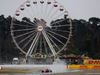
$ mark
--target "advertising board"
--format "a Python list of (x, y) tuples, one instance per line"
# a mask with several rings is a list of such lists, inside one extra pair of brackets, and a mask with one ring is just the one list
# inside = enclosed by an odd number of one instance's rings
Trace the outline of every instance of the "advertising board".
[(84, 60), (84, 65), (100, 65), (100, 60)]

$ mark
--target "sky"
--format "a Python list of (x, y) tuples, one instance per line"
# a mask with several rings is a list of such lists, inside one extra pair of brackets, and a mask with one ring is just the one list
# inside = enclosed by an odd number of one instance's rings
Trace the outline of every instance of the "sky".
[[(57, 1), (66, 8), (69, 13), (69, 14), (72, 19), (83, 19), (87, 20), (92, 17), (96, 17), (100, 18), (100, 0), (55, 0)], [(24, 2), (27, 0), (0, 0), (0, 15), (3, 14), (5, 15), (6, 18), (9, 14), (10, 15), (12, 16), (17, 8)]]

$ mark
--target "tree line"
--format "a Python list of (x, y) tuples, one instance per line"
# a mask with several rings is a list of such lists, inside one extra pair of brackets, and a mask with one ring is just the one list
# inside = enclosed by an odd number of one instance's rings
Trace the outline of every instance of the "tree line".
[[(73, 36), (70, 41), (71, 41), (71, 45), (70, 43), (64, 52), (64, 53), (68, 55), (70, 54), (81, 55), (85, 55), (95, 59), (99, 59), (100, 57), (100, 19), (96, 17), (91, 17), (91, 19), (90, 17), (88, 21), (87, 21), (83, 19), (73, 19), (72, 21), (73, 31), (72, 35), (73, 33)], [(6, 17), (3, 15), (1, 15), (0, 18), (0, 60), (3, 59), (1, 60), (6, 60), (10, 61), (13, 57), (20, 57), (19, 52), (20, 54), (20, 51), (15, 49), (15, 46), (13, 42), (12, 43), (12, 39), (10, 33), (10, 28), (12, 17), (10, 16)]]

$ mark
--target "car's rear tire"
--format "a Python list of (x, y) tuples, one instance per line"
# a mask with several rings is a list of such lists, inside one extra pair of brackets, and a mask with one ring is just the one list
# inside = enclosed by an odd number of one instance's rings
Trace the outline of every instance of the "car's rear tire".
[(42, 69), (42, 74), (44, 72)]
[(52, 70), (49, 71), (52, 72)]

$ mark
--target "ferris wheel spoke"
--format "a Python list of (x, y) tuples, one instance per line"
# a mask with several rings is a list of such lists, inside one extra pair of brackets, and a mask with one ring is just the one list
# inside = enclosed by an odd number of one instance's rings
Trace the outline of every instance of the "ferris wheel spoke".
[(51, 50), (51, 51), (55, 57), (57, 55), (55, 51), (55, 50), (52, 45), (45, 32), (46, 31), (42, 31), (44, 37), (48, 45)]
[(64, 48), (64, 47), (59, 51), (56, 53), (58, 54), (65, 49)]
[(34, 21), (36, 24), (38, 26), (40, 22), (41, 21), (37, 20), (39, 21), (35, 20)]
[(24, 25), (20, 24), (12, 24), (15, 26), (26, 27), (34, 27), (32, 26), (26, 25), (22, 24)]
[(58, 24), (60, 25), (54, 26), (53, 25), (50, 27), (63, 27), (70, 26), (70, 24), (62, 25)]
[(27, 39), (31, 37), (35, 32), (31, 34), (19, 42), (17, 43), (20, 44), (26, 40)]
[(24, 19), (24, 17), (30, 20), (33, 19), (32, 15), (29, 14), (27, 10), (24, 10), (26, 11), (21, 14), (23, 17)]
[(36, 46), (34, 50), (34, 54), (35, 54), (38, 48), (39, 43), (39, 39), (38, 42), (37, 41)]
[(45, 12), (43, 17), (44, 19), (47, 14), (48, 5), (47, 3), (45, 10)]
[(54, 20), (58, 18), (64, 14), (64, 12), (60, 14), (54, 18)]
[[(33, 50), (32, 49), (34, 49), (34, 47), (36, 43), (35, 41), (36, 41), (36, 39), (38, 39), (39, 33), (37, 33), (34, 39), (27, 52), (26, 57), (30, 55)], [(34, 42), (35, 42), (35, 43)]]
[(68, 38), (62, 35), (56, 33), (52, 31), (46, 30), (47, 31), (57, 35), (66, 39), (68, 39)]
[(34, 43), (29, 54), (30, 55), (31, 55), (35, 47), (38, 42), (40, 34), (39, 32), (39, 34), (34, 42)]
[(54, 36), (51, 34), (47, 32), (47, 34), (48, 34), (55, 39), (60, 43), (63, 45), (65, 44), (62, 42)]
[[(20, 16), (26, 17), (25, 13), (23, 13), (19, 15), (22, 15)], [(17, 17), (16, 15), (15, 17)]]
[(31, 9), (34, 15), (34, 18), (36, 18), (36, 15), (32, 6), (31, 5)]
[(26, 21), (22, 21), (30, 25), (35, 26), (33, 25), (37, 26), (37, 23), (33, 23), (35, 22), (31, 23)]
[(52, 11), (54, 7), (52, 6), (51, 8), (45, 17), (45, 19), (46, 21), (48, 17)]
[(13, 30), (13, 32), (23, 31), (34, 30), (37, 28), (29, 28), (27, 29), (23, 29)]
[(14, 39), (13, 37), (14, 42), (15, 41), (15, 45), (16, 45), (19, 50), (20, 48), (20, 52), (21, 51), (25, 54), (27, 53), (21, 49), (17, 43)]
[(53, 29), (51, 30), (54, 31), (65, 32), (69, 33), (70, 31), (59, 30)]
[(37, 26), (41, 23), (40, 22), (39, 20), (35, 18), (34, 22)]
[(47, 17), (47, 22), (49, 20), (57, 13), (59, 9), (57, 9), (48, 19)]
[(52, 37), (48, 36), (50, 40), (54, 43), (55, 47), (59, 48), (57, 49), (60, 50), (60, 49), (57, 45), (51, 38)]
[[(37, 15), (36, 15), (36, 13), (35, 13), (33, 8), (32, 5), (30, 6), (30, 10), (27, 9), (26, 11), (27, 11), (27, 12), (32, 19), (36, 18)], [(32, 11), (32, 13), (30, 13)], [(32, 10), (30, 11), (30, 10)]]
[(34, 32), (32, 31), (25, 33), (14, 37), (15, 39), (26, 35)]
[(33, 41), (32, 42), (32, 43), (29, 48), (27, 52), (26, 57), (30, 55), (29, 54), (31, 50), (32, 46), (33, 46), (36, 39), (39, 34), (40, 33), (37, 33)]
[(39, 20), (40, 17), (39, 12), (38, 8), (39, 9), (38, 5), (36, 3), (36, 10), (38, 18)]
[(51, 26), (55, 24), (59, 24), (61, 22), (66, 20), (64, 19), (59, 21), (58, 21), (51, 24), (50, 23)]
[(40, 35), (40, 53), (42, 53), (42, 37)]
[(26, 9), (26, 11), (30, 17), (30, 18), (34, 19), (35, 17), (34, 18), (28, 9)]
[(45, 52), (48, 54), (46, 42), (44, 37), (43, 36), (43, 41), (45, 49)]
[(41, 3), (41, 5), (41, 20), (42, 18), (43, 13), (42, 15), (43, 6)]
[(21, 48), (24, 49), (34, 38), (36, 36), (35, 33), (34, 33), (30, 40)]

